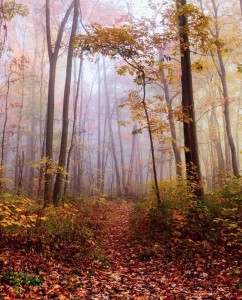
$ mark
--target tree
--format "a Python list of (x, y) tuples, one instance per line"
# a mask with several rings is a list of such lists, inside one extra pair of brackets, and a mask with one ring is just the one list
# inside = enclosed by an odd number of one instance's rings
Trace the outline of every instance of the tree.
[(49, 170), (53, 156), (53, 138), (54, 116), (55, 90), (56, 69), (59, 52), (61, 48), (61, 44), (64, 31), (66, 25), (69, 17), (73, 9), (74, 5), (73, 1), (67, 10), (61, 23), (58, 31), (56, 41), (53, 48), (52, 41), (51, 31), (50, 14), (50, 0), (46, 0), (46, 27), (47, 43), (49, 62), (49, 72), (48, 95), (47, 111), (46, 122), (46, 140), (45, 155), (47, 158), (45, 169), (45, 180), (44, 203), (44, 208), (48, 205), (50, 201), (52, 189), (52, 175)]
[(231, 129), (230, 113), (229, 104), (229, 95), (227, 83), (227, 78), (225, 64), (223, 56), (223, 45), (221, 44), (220, 35), (220, 31), (219, 26), (220, 28), (218, 17), (218, 7), (220, 6), (217, 6), (214, 0), (211, 0), (214, 12), (215, 25), (214, 32), (212, 32), (212, 34), (215, 40), (216, 50), (216, 54), (218, 59), (218, 63), (215, 62), (214, 54), (215, 53), (211, 52), (213, 58), (216, 65), (218, 74), (221, 81), (224, 103), (224, 115), (226, 132), (231, 153), (233, 173), (235, 176), (239, 176), (239, 171), (237, 162), (237, 158), (235, 145)]
[(192, 80), (191, 63), (189, 40), (188, 31), (189, 33), (187, 17), (184, 12), (184, 8), (186, 4), (186, 0), (176, 0), (176, 3), (178, 15), (178, 27), (180, 42), (181, 64), (181, 69), (182, 99), (182, 103), (183, 113), (186, 118), (183, 123), (185, 151), (187, 178), (192, 184), (195, 183), (194, 190), (194, 194), (199, 198), (203, 197), (204, 193), (201, 173), (199, 159), (197, 138), (194, 107), (193, 90)]
[(68, 134), (69, 112), (69, 100), (70, 96), (71, 78), (72, 68), (73, 56), (73, 52), (72, 43), (77, 31), (78, 20), (80, 8), (80, 0), (74, 0), (74, 11), (72, 25), (71, 33), (69, 41), (68, 53), (67, 58), (66, 75), (63, 106), (62, 129), (61, 142), (59, 158), (59, 166), (61, 171), (57, 172), (56, 178), (53, 195), (53, 205), (57, 206), (62, 196), (63, 191), (63, 181), (65, 177), (65, 174), (63, 174), (62, 170), (65, 170), (66, 164), (67, 145), (68, 139)]
[(103, 58), (103, 65), (104, 85), (106, 101), (106, 114), (107, 112), (106, 118), (107, 116), (108, 125), (110, 140), (111, 152), (113, 157), (114, 163), (115, 173), (116, 177), (117, 189), (117, 195), (120, 196), (121, 196), (121, 181), (119, 169), (118, 164), (118, 160), (116, 152), (116, 148), (114, 139), (114, 135), (112, 125), (111, 113), (110, 104), (110, 96), (108, 88), (107, 76), (105, 60)]
[(5, 146), (5, 142), (6, 130), (8, 119), (8, 105), (10, 88), (10, 84), (11, 80), (12, 72), (10, 72), (7, 77), (5, 85), (6, 89), (5, 96), (4, 113), (5, 111), (4, 118), (4, 122), (2, 132), (1, 151), (0, 171), (0, 191), (2, 190), (3, 172), (4, 164)]
[[(98, 52), (113, 59), (121, 57), (128, 66), (121, 67), (118, 73), (121, 75), (127, 72), (133, 75), (136, 74), (136, 79), (135, 79), (142, 89), (142, 96), (139, 97), (137, 94), (133, 93), (135, 100), (139, 99), (140, 104), (143, 109), (144, 115), (146, 122), (151, 150), (152, 162), (154, 181), (154, 189), (158, 204), (161, 202), (158, 185), (158, 180), (156, 168), (154, 143), (153, 139), (152, 126), (146, 101), (146, 85), (150, 78), (146, 75), (146, 71), (143, 63), (144, 57), (147, 50), (151, 50), (152, 48), (148, 46), (149, 37), (145, 44), (143, 41), (143, 32), (138, 28), (124, 25), (119, 28), (111, 27), (103, 27), (100, 25), (93, 25), (89, 27), (89, 32), (85, 35), (81, 35), (77, 36), (74, 46), (88, 52), (92, 55)], [(154, 56), (150, 53), (148, 53), (145, 62), (149, 59), (148, 63), (149, 67), (154, 66)], [(120, 187), (120, 179), (118, 176), (119, 182)], [(141, 55), (142, 52), (144, 55)]]
[(0, 57), (1, 57), (5, 50), (7, 35), (8, 23), (17, 15), (23, 16), (24, 17), (28, 15), (28, 9), (26, 5), (16, 3), (15, 1), (8, 1), (0, 0), (0, 37), (1, 35), (0, 42)]
[[(82, 72), (82, 68), (83, 62), (82, 55), (81, 53), (79, 68), (78, 76), (77, 81), (76, 89), (74, 97), (74, 106), (73, 113), (74, 115), (72, 129), (70, 144), (69, 150), (68, 151), (67, 158), (66, 171), (67, 173), (65, 181), (64, 195), (66, 195), (67, 191), (69, 175), (70, 165), (71, 155), (75, 144), (77, 129), (77, 109), (78, 101), (80, 90), (81, 76)], [(76, 169), (74, 165), (74, 167), (74, 172)], [(74, 174), (74, 177), (76, 177), (76, 174)], [(75, 189), (75, 184), (74, 187)]]

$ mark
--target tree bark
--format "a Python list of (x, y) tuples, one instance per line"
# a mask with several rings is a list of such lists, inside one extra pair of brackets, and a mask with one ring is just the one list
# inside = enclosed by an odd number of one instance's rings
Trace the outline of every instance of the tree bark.
[[(182, 98), (183, 114), (186, 119), (183, 123), (184, 138), (185, 150), (185, 154), (187, 177), (188, 181), (194, 186), (193, 191), (198, 198), (202, 198), (204, 194), (202, 179), (199, 160), (197, 137), (196, 128), (194, 107), (193, 90), (192, 80), (191, 63), (189, 44), (189, 39), (187, 29), (187, 18), (183, 13), (179, 13), (178, 21), (179, 27), (180, 46), (181, 58), (181, 70), (182, 74), (181, 78), (182, 88)], [(187, 3), (186, 4), (186, 0), (176, 0), (177, 10), (184, 7)]]
[(97, 63), (98, 81), (98, 131), (97, 150), (97, 187), (100, 191), (101, 185), (101, 76), (99, 58)]
[(50, 0), (46, 0), (46, 30), (47, 40), (48, 54), (50, 67), (49, 72), (48, 95), (47, 111), (46, 132), (46, 153), (45, 153), (47, 160), (45, 167), (45, 180), (44, 203), (44, 208), (50, 203), (52, 188), (52, 175), (49, 171), (53, 157), (53, 138), (54, 116), (55, 87), (56, 69), (59, 51), (61, 47), (61, 43), (65, 27), (74, 5), (74, 2), (72, 2), (65, 15), (61, 23), (60, 27), (55, 44), (54, 50), (52, 50), (51, 32), (50, 17)]
[(80, 61), (78, 78), (77, 82), (76, 93), (74, 103), (74, 116), (72, 129), (72, 133), (71, 137), (70, 146), (67, 157), (67, 162), (66, 169), (67, 173), (65, 181), (65, 184), (64, 195), (66, 195), (68, 183), (70, 164), (70, 160), (72, 152), (74, 145), (75, 138), (76, 134), (77, 108), (78, 100), (79, 96), (80, 84), (81, 79), (82, 67), (83, 60), (81, 57)]
[(0, 193), (2, 189), (2, 185), (3, 171), (4, 162), (5, 156), (4, 158), (5, 152), (5, 141), (6, 131), (8, 119), (8, 101), (10, 89), (10, 79), (12, 74), (10, 73), (9, 73), (6, 84), (7, 89), (5, 98), (4, 111), (4, 122), (2, 132), (1, 150), (1, 154), (0, 169)]
[(182, 164), (181, 155), (178, 148), (177, 143), (177, 137), (176, 132), (175, 123), (172, 110), (171, 98), (170, 97), (169, 87), (167, 83), (164, 69), (162, 67), (161, 74), (163, 83), (165, 99), (168, 109), (168, 119), (171, 133), (172, 141), (172, 146), (175, 158), (176, 168), (176, 174), (180, 177), (182, 177)]
[(151, 149), (152, 167), (154, 179), (154, 190), (156, 197), (158, 206), (159, 204), (160, 206), (161, 201), (158, 183), (158, 179), (156, 167), (155, 152), (154, 143), (153, 139), (151, 126), (150, 119), (147, 107), (146, 100), (146, 82), (145, 73), (146, 72), (142, 71), (142, 76), (143, 94), (142, 103), (145, 114), (149, 137), (150, 145)]
[(105, 88), (106, 104), (107, 114), (109, 131), (111, 144), (111, 149), (114, 162), (115, 173), (116, 177), (117, 191), (117, 196), (121, 196), (121, 181), (118, 164), (118, 161), (116, 153), (116, 149), (114, 140), (114, 136), (113, 131), (111, 119), (110, 102), (108, 90), (107, 80), (106, 71), (105, 60), (103, 60), (103, 64), (104, 80)]
[[(222, 86), (223, 96), (224, 101), (223, 106), (224, 110), (223, 110), (225, 122), (225, 126), (229, 145), (231, 153), (232, 165), (233, 173), (235, 177), (239, 176), (239, 171), (237, 161), (236, 149), (233, 137), (232, 135), (230, 118), (229, 103), (229, 97), (227, 83), (225, 66), (222, 54), (222, 52), (219, 45), (217, 43), (216, 45), (217, 49), (216, 49), (218, 59), (219, 69), (217, 68), (221, 83)], [(218, 8), (214, 0), (211, 0), (213, 6), (215, 17), (215, 36), (216, 40), (219, 40), (220, 36), (219, 35), (218, 12)]]
[(59, 166), (60, 170), (58, 170), (55, 183), (53, 195), (53, 205), (58, 206), (63, 194), (63, 186), (65, 175), (62, 171), (65, 171), (66, 163), (67, 146), (68, 138), (69, 113), (69, 105), (72, 71), (73, 54), (72, 43), (77, 31), (78, 21), (80, 6), (80, 0), (74, 0), (74, 12), (72, 26), (71, 34), (69, 42), (67, 61), (66, 75), (63, 106), (62, 127), (61, 142), (59, 158)]
[(136, 124), (133, 126), (132, 141), (131, 146), (131, 150), (129, 166), (127, 177), (127, 182), (125, 188), (125, 195), (126, 197), (130, 197), (132, 193), (132, 179), (134, 168), (135, 149), (136, 147), (136, 137), (135, 130), (137, 129), (137, 125)]

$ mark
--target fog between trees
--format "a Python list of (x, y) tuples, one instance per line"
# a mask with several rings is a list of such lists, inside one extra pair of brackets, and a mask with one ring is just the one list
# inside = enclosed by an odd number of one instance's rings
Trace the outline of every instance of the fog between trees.
[[(0, 100), (1, 106), (1, 191), (35, 196), (38, 200), (44, 196), (46, 205), (52, 201), (54, 189), (54, 204), (65, 195), (74, 195), (104, 193), (111, 196), (140, 197), (154, 185), (154, 162), (158, 180), (186, 177), (186, 156), (192, 153), (190, 148), (184, 146), (184, 126), (196, 128), (199, 159), (202, 177), (206, 190), (216, 188), (227, 175), (239, 176), (241, 168), (241, 133), (242, 111), (241, 97), (242, 93), (241, 68), (241, 18), (240, 1), (223, 1), (219, 0), (187, 1), (198, 10), (182, 11), (191, 26), (186, 33), (190, 39), (191, 68), (193, 81), (194, 121), (185, 113), (181, 81), (181, 61), (184, 57), (179, 50), (179, 31), (174, 25), (172, 16), (184, 1), (159, 3), (150, 2), (145, 8), (147, 15), (140, 16), (140, 7), (117, 1), (23, 1), (23, 7), (10, 7), (17, 14), (12, 16), (6, 6), (9, 1), (2, 1), (0, 18), (1, 34)], [(151, 40), (158, 32), (161, 48), (156, 45), (143, 45), (145, 53), (138, 49), (139, 56), (121, 53), (126, 48), (119, 48), (119, 56), (102, 53), (102, 49), (95, 51), (77, 46), (73, 49), (73, 36), (90, 33), (90, 24), (100, 23), (103, 28), (118, 28), (124, 25), (136, 24), (140, 41)], [(134, 68), (131, 72), (121, 68), (128, 62), (136, 60), (140, 66), (144, 66), (145, 79)], [(198, 12), (210, 17), (208, 28), (196, 28)], [(149, 131), (151, 131), (154, 150), (154, 161), (152, 159)], [(144, 107), (146, 107), (152, 127), (148, 126)], [(145, 87), (145, 106), (141, 105)], [(183, 49), (187, 50), (187, 45), (182, 44)], [(100, 35), (97, 44), (103, 39)], [(149, 66), (149, 50), (151, 62)]]

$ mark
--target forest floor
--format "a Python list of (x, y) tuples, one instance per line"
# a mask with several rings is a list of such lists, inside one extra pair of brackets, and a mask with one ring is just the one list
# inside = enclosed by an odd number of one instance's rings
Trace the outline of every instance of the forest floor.
[[(57, 299), (61, 300), (76, 299), (134, 299), (138, 300), (161, 299), (242, 299), (241, 286), (239, 275), (239, 262), (237, 257), (222, 247), (205, 243), (195, 243), (190, 240), (183, 242), (170, 240), (164, 245), (145, 240), (141, 241), (136, 240), (130, 230), (130, 215), (133, 205), (128, 203), (119, 204), (110, 202), (107, 207), (107, 217), (104, 221), (106, 229), (101, 247), (102, 251), (96, 253), (93, 259), (88, 259), (84, 261), (82, 256), (78, 257), (77, 252), (71, 256), (64, 249), (57, 251), (58, 255), (51, 255), (55, 252), (50, 249), (49, 253), (39, 253), (32, 251), (17, 250), (12, 247), (3, 246), (0, 250), (0, 264), (3, 272), (10, 269), (16, 274), (22, 274), (19, 278), (19, 285), (15, 277), (15, 286), (0, 283), (0, 299), (10, 300), (21, 299)], [(38, 274), (36, 278), (29, 279), (24, 274), (34, 274)], [(28, 280), (37, 281), (37, 277), (42, 284), (29, 284)]]

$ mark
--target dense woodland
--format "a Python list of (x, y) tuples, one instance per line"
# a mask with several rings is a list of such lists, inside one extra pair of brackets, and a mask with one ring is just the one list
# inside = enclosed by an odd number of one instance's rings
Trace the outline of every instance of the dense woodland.
[(0, 0), (0, 241), (3, 245), (0, 255), (0, 299), (241, 299), (241, 237), (242, 233), (241, 212), (242, 182), (241, 178), (242, 152), (242, 33), (242, 0), (155, 0), (141, 1), (22, 0), (16, 1)]

